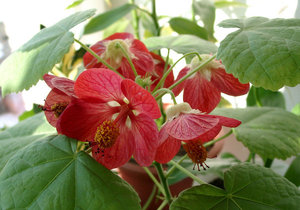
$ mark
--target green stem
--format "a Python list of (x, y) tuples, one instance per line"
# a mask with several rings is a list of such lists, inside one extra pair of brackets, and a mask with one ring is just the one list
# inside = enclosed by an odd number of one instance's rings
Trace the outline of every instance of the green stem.
[(156, 189), (157, 189), (156, 185), (154, 185), (152, 191), (145, 204), (143, 205), (142, 210), (147, 210), (147, 209), (151, 203), (156, 193)]
[[(137, 13), (137, 10), (135, 9), (132, 11), (133, 25), (135, 36), (138, 38), (136, 39), (140, 39), (139, 30), (139, 17)], [(129, 0), (129, 3), (134, 4), (135, 4), (135, 0)]]
[(160, 181), (164, 189), (165, 195), (166, 200), (168, 204), (171, 204), (172, 200), (172, 198), (170, 190), (168, 185), (167, 180), (165, 177), (165, 175), (161, 164), (155, 161), (154, 160), (154, 165), (157, 171), (158, 175), (160, 179)]
[(124, 48), (123, 47), (120, 43), (116, 43), (116, 47), (117, 46), (121, 49), (123, 54), (129, 63), (131, 67), (131, 69), (132, 69), (135, 76), (136, 78), (138, 75), (138, 74), (136, 70), (134, 65), (133, 64), (131, 59)]
[(267, 168), (270, 168), (272, 164), (274, 159), (266, 159), (264, 166)]
[(181, 171), (187, 175), (195, 181), (199, 183), (200, 184), (208, 184), (202, 180), (198, 177), (196, 176), (192, 173), (186, 169), (184, 168), (176, 162), (172, 160), (169, 162)]
[(157, 210), (161, 210), (168, 204), (167, 200), (164, 200), (158, 208)]
[(195, 12), (193, 7), (195, 3), (195, 0), (192, 0), (192, 6), (191, 11), (192, 17), (192, 21), (196, 23)]
[[(167, 178), (173, 173), (176, 168), (176, 167), (174, 164), (167, 172), (165, 177)], [(186, 154), (180, 158), (177, 162), (179, 164), (180, 164), (184, 161), (183, 160), (187, 158), (189, 156)]]
[(159, 93), (162, 92), (166, 92), (170, 94), (174, 104), (177, 104), (176, 99), (174, 93), (170, 90), (166, 88), (162, 88), (158, 90), (151, 94), (155, 95), (154, 96)]
[(204, 147), (208, 147), (208, 146), (212, 145), (217, 142), (224, 139), (233, 133), (233, 129), (230, 130), (230, 131), (223, 136), (219, 138), (213, 140), (203, 144)]
[[(196, 54), (195, 55), (199, 57), (200, 57), (199, 55), (199, 53), (195, 52), (190, 52), (192, 53), (188, 53), (184, 55), (180, 58), (168, 69), (166, 73), (164, 73), (163, 77), (161, 79), (153, 90), (152, 93), (154, 92), (161, 87), (162, 87), (162, 85), (166, 79), (169, 74), (171, 73), (172, 69), (176, 66), (178, 62), (182, 60), (184, 58), (190, 55)], [(200, 60), (202, 58), (199, 58), (199, 59)]]
[[(168, 89), (172, 90), (174, 88), (182, 82), (191, 76), (214, 59), (215, 59), (216, 55), (215, 53), (212, 57), (206, 60), (193, 70), (192, 71), (188, 73), (183, 77), (168, 88)], [(163, 96), (165, 94), (162, 94), (158, 96), (157, 95), (156, 100), (157, 100)]]
[(261, 102), (259, 96), (258, 98), (258, 93), (257, 88), (253, 87), (253, 91), (256, 103), (256, 104), (258, 107), (262, 107), (263, 106)]
[(151, 172), (147, 167), (143, 167), (143, 168), (150, 178), (151, 178), (154, 183), (162, 193), (165, 197), (166, 196), (165, 193), (164, 187), (161, 185)]
[(152, 14), (151, 16), (153, 20), (156, 30), (156, 34), (154, 35), (159, 36), (160, 36), (160, 29), (157, 18), (156, 9), (156, 0), (152, 0)]

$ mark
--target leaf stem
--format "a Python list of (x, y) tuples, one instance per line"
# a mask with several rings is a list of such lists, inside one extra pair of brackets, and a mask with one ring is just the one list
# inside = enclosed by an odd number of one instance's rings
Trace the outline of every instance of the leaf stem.
[(143, 205), (142, 210), (147, 210), (147, 209), (151, 203), (156, 193), (157, 188), (156, 185), (154, 185), (150, 195), (147, 200), (145, 204)]
[(156, 36), (160, 36), (160, 29), (159, 24), (157, 19), (156, 8), (156, 0), (152, 0), (151, 3), (152, 1), (152, 14), (151, 16), (153, 20), (156, 30)]
[[(167, 172), (165, 177), (167, 178), (173, 173), (176, 168), (176, 167), (174, 164)], [(177, 162), (179, 164), (180, 164), (184, 161), (183, 160), (187, 158), (189, 156), (186, 154), (180, 158)]]
[(162, 193), (165, 197), (166, 196), (165, 193), (165, 191), (163, 187), (158, 181), (147, 167), (143, 167), (143, 168), (148, 175), (152, 180), (154, 183)]
[(172, 98), (174, 104), (177, 104), (176, 99), (174, 93), (170, 90), (166, 88), (162, 88), (158, 90), (153, 93), (154, 96), (159, 93), (162, 92), (166, 92), (170, 94)]
[[(135, 36), (138, 38), (136, 39), (140, 39), (139, 30), (139, 17), (137, 13), (137, 9), (135, 9), (131, 12), (132, 14), (133, 21), (133, 25)], [(130, 3), (135, 5), (135, 0), (129, 0), (129, 4)]]
[(133, 63), (131, 59), (126, 51), (120, 43), (116, 43), (116, 46), (120, 48), (121, 49), (123, 54), (129, 63), (131, 67), (131, 69), (132, 69), (135, 76), (136, 78), (138, 75), (138, 74)]
[(167, 200), (164, 200), (158, 208), (157, 210), (161, 210), (168, 204)]
[(264, 164), (264, 167), (269, 168), (270, 168), (272, 164), (274, 159), (271, 159), (267, 158)]
[(230, 130), (230, 131), (221, 137), (210, 141), (203, 144), (204, 147), (208, 147), (208, 146), (212, 145), (217, 142), (224, 139), (233, 133), (233, 129)]

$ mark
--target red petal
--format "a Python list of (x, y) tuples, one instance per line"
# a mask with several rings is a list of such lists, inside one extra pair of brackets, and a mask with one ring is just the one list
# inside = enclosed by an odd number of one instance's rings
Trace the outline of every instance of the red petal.
[(75, 84), (75, 92), (78, 97), (82, 99), (100, 99), (107, 102), (110, 101), (122, 101), (124, 97), (121, 91), (121, 84), (122, 78), (118, 75), (112, 71), (104, 68), (100, 68), (98, 69), (91, 69), (87, 70), (80, 74)]
[(210, 82), (201, 76), (200, 74), (196, 73), (193, 78), (186, 80), (186, 84), (184, 88), (183, 101), (188, 102), (193, 109), (199, 109), (200, 111), (209, 113), (210, 112), (217, 106), (220, 101), (221, 97), (221, 94), (219, 90), (215, 88), (215, 86)]
[(51, 79), (53, 79), (57, 76), (47, 74), (46, 73), (43, 77), (44, 80), (48, 86), (52, 89), (54, 88), (54, 87), (51, 81), (53, 80)]
[[(178, 85), (172, 90), (174, 92), (175, 96), (178, 96), (183, 89), (184, 89), (186, 80), (182, 82)], [(187, 74), (190, 69), (189, 67), (186, 67), (182, 69), (179, 73), (174, 83), (175, 83)]]
[(58, 133), (63, 134), (69, 137), (74, 138), (81, 141), (93, 141), (94, 139), (97, 128), (104, 120), (108, 120), (112, 118), (112, 116), (115, 112), (113, 108), (109, 106), (105, 103), (88, 103), (82, 100), (74, 99), (64, 111), (60, 117), (57, 123), (57, 129)]
[(43, 77), (43, 78), (46, 83), (51, 89), (55, 88), (61, 91), (70, 96), (75, 96), (74, 93), (74, 85), (76, 83), (72, 80), (62, 77), (52, 76), (54, 75), (45, 74)]
[(161, 115), (160, 110), (154, 97), (147, 91), (131, 80), (127, 79), (126, 79), (122, 81), (121, 86), (123, 92), (125, 96), (129, 101), (131, 106), (130, 108), (146, 114), (155, 119), (159, 118)]
[(153, 119), (152, 119), (147, 115), (142, 113), (135, 117), (131, 119), (132, 121), (132, 132), (134, 136), (135, 142), (135, 149), (134, 154), (133, 154), (135, 159), (139, 165), (143, 166), (147, 166), (151, 165), (154, 160), (156, 150), (158, 146), (158, 131), (157, 126)]
[(144, 44), (140, 41), (136, 39), (135, 38), (131, 44), (130, 51), (134, 54), (135, 58), (132, 59), (132, 61), (138, 72), (141, 71), (145, 73), (146, 72), (153, 71), (154, 69), (154, 63), (152, 57), (150, 53)]
[(208, 142), (209, 141), (213, 139), (218, 135), (221, 130), (222, 127), (219, 123), (218, 125), (211, 129), (205, 133), (198, 137), (198, 139), (200, 139), (202, 143)]
[(44, 108), (46, 109), (45, 114), (46, 117), (48, 122), (53, 126), (56, 127), (56, 126), (58, 119), (54, 114), (54, 112), (52, 111), (50, 111), (52, 106), (57, 103), (70, 103), (72, 98), (61, 91), (55, 88), (51, 90), (46, 99)]
[(96, 153), (98, 146), (94, 146), (92, 152), (93, 150), (93, 156), (96, 160), (107, 168), (110, 169), (116, 168), (121, 166), (128, 162), (132, 155), (134, 150), (135, 145), (134, 141), (134, 137), (131, 131), (125, 126), (120, 126), (120, 135), (113, 146), (104, 150), (104, 153), (100, 152), (101, 153)]
[(231, 74), (226, 73), (224, 69), (220, 68), (216, 69), (214, 69), (210, 72), (212, 72), (212, 76), (211, 81), (220, 91), (229, 95), (236, 96), (242, 95), (247, 93), (249, 90), (249, 83), (245, 84), (240, 83), (238, 79), (236, 78)]
[(211, 115), (195, 114), (181, 114), (178, 117), (170, 121), (165, 124), (166, 130), (168, 134), (175, 138), (179, 140), (192, 140), (197, 138), (217, 126), (219, 122), (219, 119), (209, 116)]
[(124, 39), (122, 40), (127, 39), (134, 39), (134, 37), (131, 33), (123, 32), (121, 33), (115, 33), (112, 35), (104, 39), (105, 40), (109, 40), (120, 39)]
[(236, 127), (240, 125), (241, 123), (241, 121), (235, 119), (222, 116), (212, 115), (210, 115), (219, 119), (219, 124), (223, 126), (230, 127)]

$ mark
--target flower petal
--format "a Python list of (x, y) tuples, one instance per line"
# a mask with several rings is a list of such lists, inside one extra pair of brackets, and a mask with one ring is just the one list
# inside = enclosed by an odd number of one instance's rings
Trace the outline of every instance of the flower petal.
[(96, 160), (107, 168), (110, 169), (116, 168), (121, 166), (128, 162), (132, 155), (135, 147), (134, 137), (131, 131), (125, 126), (120, 126), (120, 135), (113, 146), (104, 150), (104, 153), (101, 152), (96, 154), (98, 146), (97, 145), (92, 147), (93, 156)]
[(105, 103), (88, 103), (82, 100), (74, 99), (64, 111), (60, 117), (57, 123), (57, 129), (58, 133), (63, 134), (69, 137), (74, 138), (81, 141), (93, 141), (94, 139), (97, 128), (103, 121), (111, 119), (114, 113), (114, 109)]
[(223, 126), (230, 127), (236, 127), (240, 125), (241, 123), (242, 122), (233, 118), (230, 118), (222, 116), (214, 115), (209, 115), (215, 117), (219, 119), (219, 124)]
[(44, 80), (48, 86), (52, 89), (54, 88), (53, 84), (52, 83), (52, 79), (53, 79), (57, 76), (47, 74), (46, 73), (43, 77)]
[(219, 121), (219, 119), (214, 117), (209, 116), (211, 115), (195, 114), (180, 114), (178, 117), (172, 120), (167, 122), (165, 125), (166, 130), (170, 136), (171, 136), (176, 139), (181, 140), (192, 140), (198, 138), (203, 134), (204, 134), (218, 125)]
[(217, 68), (219, 69), (213, 69), (212, 72), (212, 76), (211, 81), (214, 85), (217, 88), (222, 92), (228, 94), (228, 95), (237, 96), (245, 94), (249, 91), (249, 83), (243, 84), (239, 82), (239, 80), (232, 75), (225, 72), (225, 69), (221, 68)]
[(75, 92), (78, 97), (82, 99), (100, 99), (106, 102), (111, 101), (122, 101), (124, 97), (121, 91), (121, 84), (122, 78), (118, 75), (112, 71), (104, 68), (100, 68), (98, 69), (91, 69), (87, 70), (80, 74), (75, 84)]
[(147, 166), (151, 165), (154, 160), (156, 150), (158, 146), (158, 131), (157, 126), (153, 119), (151, 118), (147, 115), (142, 113), (137, 116), (131, 118), (132, 124), (132, 132), (134, 136), (135, 142), (135, 146), (134, 157), (138, 164), (142, 166)]
[(181, 146), (181, 142), (166, 133), (164, 128), (162, 127), (161, 131), (160, 129), (159, 138), (160, 146), (157, 148), (155, 157), (155, 161), (159, 162), (160, 163), (168, 163), (178, 152)]
[(200, 73), (196, 73), (195, 76), (190, 79), (186, 80), (185, 86), (184, 89), (183, 99), (186, 103), (187, 101), (193, 109), (199, 109), (200, 111), (209, 113), (210, 112), (217, 106), (220, 101), (221, 97), (221, 94), (219, 90), (215, 88), (213, 84), (204, 78), (202, 77)]
[(56, 88), (61, 91), (70, 96), (75, 96), (74, 91), (74, 86), (75, 82), (74, 81), (67, 78), (54, 76), (54, 75), (45, 74), (43, 77), (43, 78), (46, 83), (51, 89)]
[(154, 98), (150, 93), (131, 80), (127, 79), (126, 79), (122, 81), (121, 86), (123, 92), (125, 96), (129, 101), (132, 108), (133, 109), (138, 111), (139, 112), (144, 113), (155, 119), (159, 118), (161, 115), (160, 110), (155, 99)]

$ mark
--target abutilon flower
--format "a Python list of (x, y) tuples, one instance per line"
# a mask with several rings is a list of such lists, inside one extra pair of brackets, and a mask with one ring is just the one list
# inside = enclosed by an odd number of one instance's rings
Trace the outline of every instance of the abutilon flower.
[(159, 146), (156, 152), (155, 160), (160, 163), (166, 163), (170, 161), (178, 152), (181, 146), (182, 141), (185, 144), (184, 149), (187, 151), (188, 155), (192, 160), (198, 167), (199, 170), (199, 165), (204, 168), (204, 162), (206, 158), (206, 151), (202, 144), (211, 140), (217, 136), (223, 126), (230, 127), (237, 127), (241, 122), (235, 119), (221, 116), (203, 114), (198, 110), (192, 109), (188, 103), (180, 103), (182, 104), (175, 105), (167, 109), (166, 113), (167, 119), (165, 123), (161, 128), (159, 135)]
[(69, 79), (55, 76), (47, 74), (46, 73), (43, 77), (43, 78), (47, 85), (52, 89), (45, 100), (45, 105), (41, 107), (43, 108), (41, 109), (45, 111), (45, 115), (48, 121), (52, 126), (56, 127), (57, 122), (59, 118), (65, 109), (69, 104), (74, 96), (75, 97), (76, 97), (74, 93), (74, 81), (73, 81)]
[[(165, 65), (165, 62), (162, 57), (154, 53), (150, 52), (154, 62), (154, 69), (151, 73), (150, 71), (151, 79), (153, 81), (154, 81), (152, 85), (151, 86), (151, 90), (153, 90), (156, 86), (161, 78), (163, 77)], [(174, 78), (173, 71), (171, 71), (169, 75), (167, 77), (165, 81), (163, 86), (164, 88), (168, 88), (170, 86), (174, 83)], [(170, 67), (170, 66), (169, 64), (167, 67), (167, 71)]]
[[(92, 50), (104, 60), (113, 67), (117, 69), (117, 71), (125, 77), (134, 80), (135, 76), (130, 65), (121, 49), (119, 45), (121, 45), (131, 59), (134, 66), (135, 66), (136, 70), (139, 75), (144, 76), (148, 72), (153, 71), (154, 65), (152, 58), (150, 53), (144, 44), (140, 41), (134, 38), (133, 34), (127, 33), (116, 33), (103, 40), (98, 42), (91, 47)], [(84, 65), (87, 69), (105, 67), (103, 64), (98, 62), (97, 59), (87, 52), (83, 57)]]
[(72, 138), (82, 141), (88, 141), (92, 149), (92, 154), (95, 159), (106, 167), (110, 169), (118, 167), (124, 164), (133, 156), (138, 163), (143, 166), (148, 166), (153, 162), (156, 149), (158, 145), (158, 130), (154, 119), (159, 118), (161, 114), (158, 106), (152, 95), (133, 81), (129, 79), (123, 79), (113, 71), (102, 68), (96, 69), (89, 69), (80, 74), (75, 83), (74, 90), (78, 98), (73, 100), (60, 117), (57, 128), (58, 132)]
[[(209, 113), (217, 106), (220, 101), (221, 97), (221, 92), (229, 95), (236, 96), (246, 94), (249, 90), (249, 83), (245, 84), (240, 83), (239, 80), (232, 75), (225, 72), (225, 68), (221, 61), (213, 60), (201, 69), (181, 83), (173, 89), (174, 94), (177, 95), (183, 90), (183, 100), (188, 103), (194, 109), (198, 109), (203, 112)], [(200, 61), (198, 57), (194, 57), (191, 62), (191, 64), (187, 66), (180, 71), (178, 76), (176, 80), (177, 81), (187, 74), (189, 72), (193, 70), (203, 62), (212, 56), (205, 54), (199, 56), (203, 59)]]

